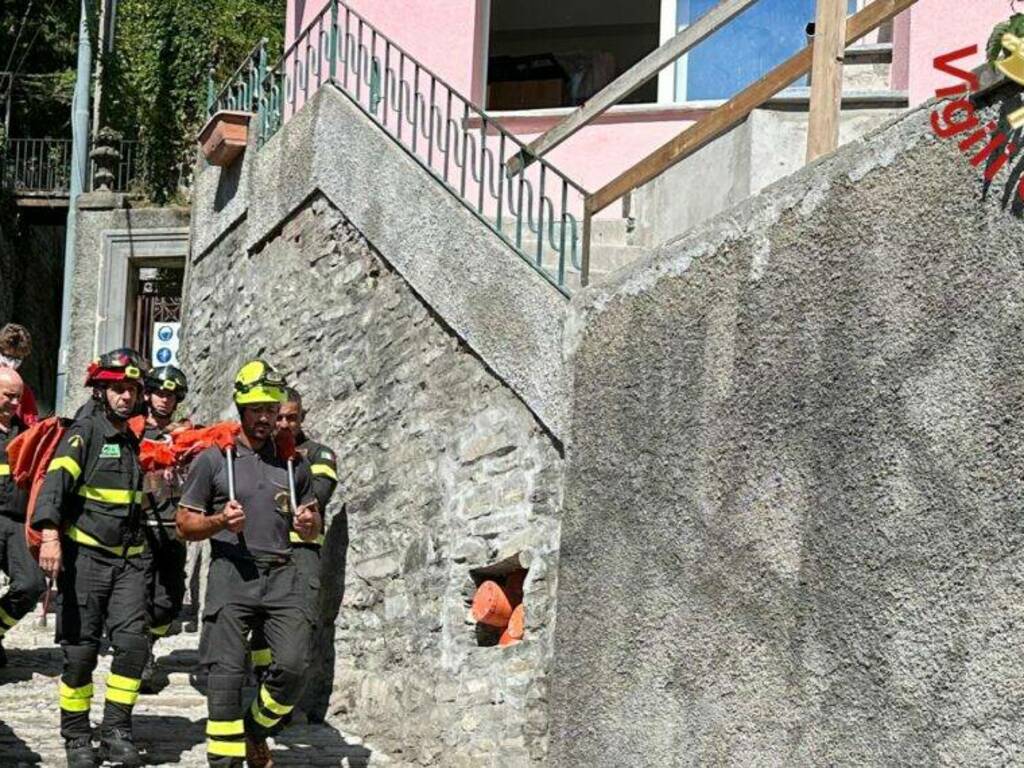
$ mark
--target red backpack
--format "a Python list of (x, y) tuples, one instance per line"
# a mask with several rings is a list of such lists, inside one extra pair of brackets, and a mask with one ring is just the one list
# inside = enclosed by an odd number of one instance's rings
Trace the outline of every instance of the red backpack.
[(25, 537), (32, 556), (38, 561), (41, 542), (41, 534), (30, 526), (38, 496), (53, 456), (65, 432), (72, 421), (58, 417), (51, 417), (38, 422), (16, 437), (8, 444), (7, 451), (12, 479), (21, 489), (29, 491), (25, 523)]

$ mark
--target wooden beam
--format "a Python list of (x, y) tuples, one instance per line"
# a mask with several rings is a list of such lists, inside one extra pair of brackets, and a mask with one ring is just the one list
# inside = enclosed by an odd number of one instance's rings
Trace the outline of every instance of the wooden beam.
[[(665, 171), (743, 122), (753, 110), (810, 70), (812, 59), (812, 47), (806, 47), (760, 80), (735, 96), (702, 120), (694, 124), (650, 155), (591, 195), (591, 209), (595, 213), (605, 208), (631, 190), (649, 182)], [(875, 0), (847, 21), (844, 45), (849, 45), (913, 5), (918, 0)]]
[(507, 172), (510, 177), (569, 138), (635, 90), (658, 75), (658, 73), (759, 0), (722, 0), (718, 4), (694, 23), (678, 33), (620, 76), (559, 123), (537, 138), (507, 162)]
[(813, 45), (807, 150), (806, 159), (808, 163), (837, 149), (839, 141), (839, 127), (843, 85), (843, 64), (848, 0), (818, 0)]

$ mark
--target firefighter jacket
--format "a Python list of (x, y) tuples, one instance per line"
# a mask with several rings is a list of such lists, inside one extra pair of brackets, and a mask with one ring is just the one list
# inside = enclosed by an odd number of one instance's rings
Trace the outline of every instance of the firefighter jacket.
[[(152, 528), (164, 528), (170, 535), (174, 535), (176, 513), (181, 494), (183, 478), (181, 473), (176, 467), (164, 470), (157, 470), (145, 473), (143, 483), (145, 498), (143, 521), (146, 526)], [(171, 443), (170, 433), (163, 428), (146, 426), (143, 435), (144, 439), (159, 442)]]
[(106, 416), (105, 408), (100, 403), (93, 403), (79, 411), (59, 444), (50, 464), (33, 513), (32, 527), (38, 530), (49, 526), (66, 527), (65, 535), (78, 543), (118, 555), (133, 556), (145, 551), (139, 518), (143, 497), (141, 489), (143, 474), (138, 462), (139, 440), (128, 430), (120, 432)]
[[(300, 434), (297, 444), (297, 449), (309, 465), (312, 478), (312, 490), (317, 501), (324, 526), (326, 526), (326, 508), (338, 484), (336, 457), (333, 451), (319, 442), (307, 438), (304, 434)], [(290, 534), (291, 544), (321, 546), (325, 540), (322, 532), (314, 542), (304, 542), (294, 529)]]
[(7, 445), (27, 428), (18, 416), (14, 416), (10, 429), (6, 432), (0, 430), (0, 514), (20, 522), (24, 522), (25, 510), (27, 502), (27, 494), (16, 485), (7, 456)]

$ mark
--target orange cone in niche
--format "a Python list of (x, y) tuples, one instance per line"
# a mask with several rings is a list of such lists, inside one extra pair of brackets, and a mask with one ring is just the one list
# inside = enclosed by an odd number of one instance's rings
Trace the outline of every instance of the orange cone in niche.
[(502, 634), (499, 640), (499, 646), (508, 646), (513, 645), (521, 641), (524, 636), (524, 625), (525, 621), (524, 606), (521, 604), (515, 608), (510, 617), (508, 625)]
[(496, 583), (492, 581), (485, 581), (480, 585), (473, 599), (472, 614), (477, 622), (498, 628), (506, 627), (512, 612), (512, 606), (503, 589)]
[(525, 614), (524, 605), (520, 604), (515, 608), (510, 617), (506, 631), (513, 639), (518, 640), (524, 638), (525, 628)]

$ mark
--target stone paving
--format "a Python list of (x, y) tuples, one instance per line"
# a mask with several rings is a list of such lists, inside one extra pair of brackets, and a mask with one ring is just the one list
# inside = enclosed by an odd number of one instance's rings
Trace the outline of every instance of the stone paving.
[[(62, 656), (53, 642), (52, 615), (49, 628), (40, 627), (38, 612), (18, 625), (4, 640), (9, 659), (8, 667), (0, 670), (0, 768), (20, 768), (24, 766), (62, 767), (66, 765), (59, 728), (56, 688)], [(145, 755), (146, 765), (206, 766), (204, 738), (206, 706), (200, 683), (192, 674), (197, 662), (198, 634), (184, 633), (165, 638), (158, 646), (159, 666), (166, 674), (166, 686), (156, 695), (142, 695), (135, 711), (135, 738)], [(395, 763), (359, 744), (359, 739), (343, 736), (334, 724), (301, 724), (301, 713), (274, 744), (275, 766), (332, 766), (340, 768), (361, 768)], [(101, 718), (106, 675), (111, 657), (103, 653), (94, 680), (96, 692), (93, 702), (92, 719), (95, 726)]]

